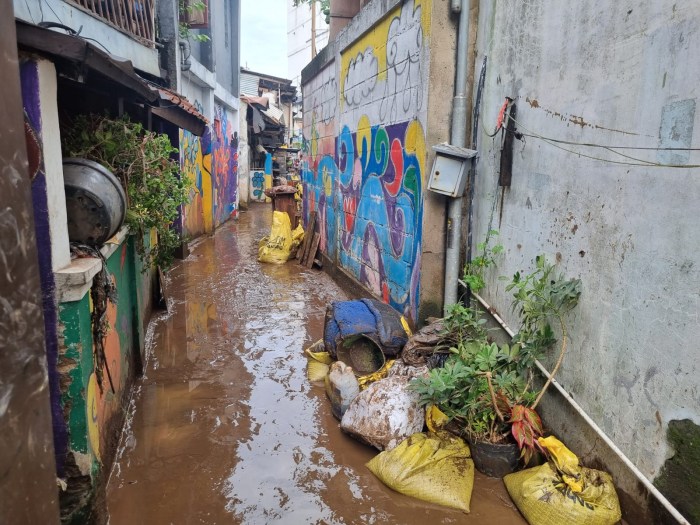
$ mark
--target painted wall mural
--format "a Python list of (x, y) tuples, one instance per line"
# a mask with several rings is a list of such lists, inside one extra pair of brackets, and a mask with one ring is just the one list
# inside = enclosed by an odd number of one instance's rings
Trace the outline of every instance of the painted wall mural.
[[(214, 228), (230, 218), (235, 217), (238, 211), (238, 137), (233, 125), (234, 119), (223, 105), (216, 105), (213, 123), (200, 138), (185, 130), (180, 130), (180, 154), (182, 171), (192, 182), (191, 201), (183, 210), (183, 232), (186, 237), (193, 238), (205, 233), (211, 233)], [(204, 111), (202, 105), (195, 101), (195, 106), (200, 112)]]
[[(328, 65), (304, 86), (304, 155), (302, 166), (304, 194), (303, 213), (306, 220), (312, 210), (318, 212), (321, 234), (321, 248), (326, 255), (376, 295), (412, 319), (416, 318), (420, 289), (424, 178), (426, 174), (426, 152), (424, 126), (427, 93), (423, 88), (427, 68), (422, 64), (427, 52), (425, 40), (430, 28), (430, 0), (410, 0), (393, 10), (370, 30), (341, 52), (339, 61)], [(339, 86), (331, 97), (328, 86)]]
[(212, 163), (215, 185), (215, 196), (213, 213), (215, 226), (219, 225), (228, 219), (235, 217), (238, 210), (238, 135), (233, 126), (234, 119), (229, 119), (229, 112), (221, 105), (217, 104), (215, 108), (215, 117), (212, 129), (212, 144), (213, 158)]
[(39, 92), (39, 72), (37, 62), (30, 60), (20, 62), (20, 71), (21, 89), (25, 119), (25, 130), (30, 171), (36, 242), (42, 249), (38, 250), (39, 268), (42, 292), (42, 300), (52, 419), (57, 470), (60, 477), (64, 472), (64, 462), (68, 444), (68, 432), (61, 408), (59, 376), (57, 368), (58, 362), (58, 313), (53, 291), (55, 286), (52, 264), (52, 251), (46, 177), (43, 159), (42, 120), (42, 111)]

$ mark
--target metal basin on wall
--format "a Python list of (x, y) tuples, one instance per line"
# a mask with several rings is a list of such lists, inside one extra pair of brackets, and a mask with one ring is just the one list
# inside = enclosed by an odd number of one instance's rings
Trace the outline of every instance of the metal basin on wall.
[(90, 245), (101, 245), (118, 231), (124, 221), (126, 210), (126, 195), (117, 177), (106, 168), (96, 162), (79, 158), (65, 158), (63, 162), (63, 166), (69, 237), (70, 241), (79, 242)]

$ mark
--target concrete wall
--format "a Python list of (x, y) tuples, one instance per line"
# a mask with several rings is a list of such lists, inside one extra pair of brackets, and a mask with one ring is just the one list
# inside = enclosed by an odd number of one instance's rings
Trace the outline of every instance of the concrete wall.
[(215, 0), (210, 2), (211, 26), (213, 38), (212, 43), (214, 58), (214, 66), (217, 76), (217, 81), (227, 90), (235, 96), (239, 95), (240, 53), (240, 0)]
[[(700, 147), (694, 128), (700, 124), (698, 70), (695, 52), (700, 46), (700, 4), (667, 0), (631, 4), (601, 0), (584, 0), (573, 3), (533, 0), (526, 2), (482, 2), (479, 19), (477, 64), (488, 55), (474, 205), (474, 244), (483, 239), (488, 228), (500, 230), (499, 242), (505, 246), (505, 256), (490, 277), (485, 295), (512, 327), (519, 321), (509, 308), (511, 297), (495, 277), (533, 269), (533, 257), (544, 252), (565, 276), (581, 278), (584, 290), (578, 307), (569, 317), (572, 342), (558, 379), (623, 452), (652, 480), (658, 477), (667, 459), (675, 453), (666, 439), (670, 422), (686, 419), (700, 425), (700, 397), (696, 343), (700, 336), (700, 267), (697, 250), (700, 243), (697, 215), (700, 192), (698, 169), (683, 169), (682, 165), (700, 163), (696, 152), (653, 150), (658, 147)], [(590, 452), (588, 462), (612, 467), (619, 490), (644, 507), (644, 494), (633, 477), (618, 469), (606, 451), (581, 429), (577, 421), (566, 413), (553, 395), (542, 408), (553, 431), (564, 436), (578, 453)], [(493, 131), (499, 109), (506, 95), (516, 100), (518, 129), (527, 135), (515, 144), (512, 186), (502, 194), (497, 185), (501, 138), (490, 139), (483, 132)], [(579, 143), (653, 148), (612, 151), (566, 143), (550, 143), (537, 136)], [(654, 163), (681, 165), (676, 168), (655, 167)]]
[[(59, 369), (61, 380), (61, 406), (68, 429), (68, 445), (65, 477), (69, 488), (62, 493), (62, 510), (65, 518), (79, 521), (87, 519), (90, 513), (99, 512), (105, 486), (117, 448), (132, 383), (141, 370), (144, 359), (145, 328), (150, 317), (149, 303), (152, 292), (153, 273), (143, 272), (143, 266), (135, 251), (135, 236), (122, 236), (117, 245), (105, 245), (102, 250), (107, 256), (107, 270), (117, 289), (117, 301), (108, 301), (106, 313), (110, 328), (103, 342), (107, 365), (102, 367), (100, 382), (94, 355), (94, 341), (91, 318), (94, 305), (87, 292), (75, 301), (62, 302), (59, 307), (60, 334)], [(143, 240), (148, 245), (151, 241), (147, 238)]]
[(238, 155), (238, 191), (239, 205), (241, 209), (246, 209), (251, 199), (250, 155), (250, 146), (248, 140), (248, 129), (246, 117), (247, 109), (247, 103), (241, 101), (239, 111), (239, 132)]
[(130, 386), (135, 376), (140, 372), (144, 357), (144, 336), (152, 305), (154, 271), (145, 271), (135, 252), (133, 238), (129, 238), (124, 227), (116, 237), (116, 243), (105, 244), (102, 249), (117, 288), (118, 303), (110, 303), (106, 311), (111, 329), (105, 340), (107, 362), (113, 382), (109, 384), (105, 368), (101, 388), (96, 384), (91, 325), (92, 303), (88, 295), (94, 277), (103, 265), (99, 258), (70, 259), (58, 115), (56, 70), (51, 62), (33, 57), (23, 57), (20, 63), (22, 106), (25, 116), (24, 126), (29, 155), (29, 172), (42, 294), (42, 315), (28, 314), (32, 321), (43, 321), (44, 345), (54, 440), (55, 469), (51, 476), (66, 482), (67, 489), (60, 491), (61, 511), (65, 519), (86, 519), (109, 470), (119, 437)]
[[(411, 0), (406, 2), (371, 2), (303, 73), (305, 158), (302, 167), (304, 186), (304, 217), (312, 210), (318, 210), (321, 227), (321, 249), (333, 262), (376, 295), (417, 322), (421, 297), (424, 218), (430, 215), (431, 237), (442, 236), (444, 223), (444, 203), (435, 199), (426, 199), (424, 190), (431, 159), (426, 142), (430, 80), (434, 17), (447, 21), (447, 7), (440, 2)], [(452, 93), (452, 78), (451, 74), (442, 80), (438, 94)], [(440, 35), (442, 51), (452, 56), (450, 36)], [(440, 241), (430, 249), (441, 250)]]

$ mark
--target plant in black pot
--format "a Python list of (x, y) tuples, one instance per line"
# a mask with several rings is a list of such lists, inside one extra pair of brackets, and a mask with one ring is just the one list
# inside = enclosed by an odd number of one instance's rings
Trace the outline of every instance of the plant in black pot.
[[(419, 395), (422, 404), (435, 406), (447, 416), (449, 429), (467, 438), (471, 445), (472, 455), (477, 469), (488, 475), (500, 477), (518, 468), (521, 457), (527, 465), (539, 447), (537, 439), (543, 434), (542, 422), (535, 409), (551, 381), (551, 376), (539, 391), (532, 390), (536, 363), (556, 340), (549, 320), (556, 320), (561, 333), (560, 351), (552, 376), (558, 371), (566, 350), (568, 335), (564, 317), (577, 304), (581, 285), (580, 280), (568, 280), (555, 276), (553, 267), (538, 256), (535, 271), (526, 275), (516, 274), (506, 289), (514, 292), (513, 309), (522, 319), (521, 330), (510, 344), (498, 345), (487, 340), (486, 331), (473, 329), (481, 326), (479, 309), (463, 307), (451, 309), (445, 326), (452, 327), (454, 346), (450, 348), (451, 355), (442, 368), (434, 368), (427, 377), (414, 380), (412, 386)], [(455, 314), (468, 321), (469, 330), (455, 330)]]

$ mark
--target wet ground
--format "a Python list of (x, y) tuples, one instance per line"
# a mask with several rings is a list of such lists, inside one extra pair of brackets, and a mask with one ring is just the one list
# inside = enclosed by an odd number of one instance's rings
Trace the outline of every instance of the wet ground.
[(304, 348), (322, 336), (326, 302), (349, 298), (323, 271), (302, 269), (295, 261), (280, 266), (257, 263), (257, 241), (269, 231), (271, 208), (260, 204), (218, 230), (216, 235), (199, 243), (188, 258), (170, 271), (167, 288), (171, 313), (153, 321), (150, 355), (145, 376), (137, 383), (119, 455), (109, 482), (107, 498), (111, 525), (210, 524), (495, 524), (526, 524), (512, 504), (500, 481), (477, 474), (470, 515), (403, 496), (382, 485), (363, 465), (378, 452), (341, 433), (322, 389), (307, 382)]

